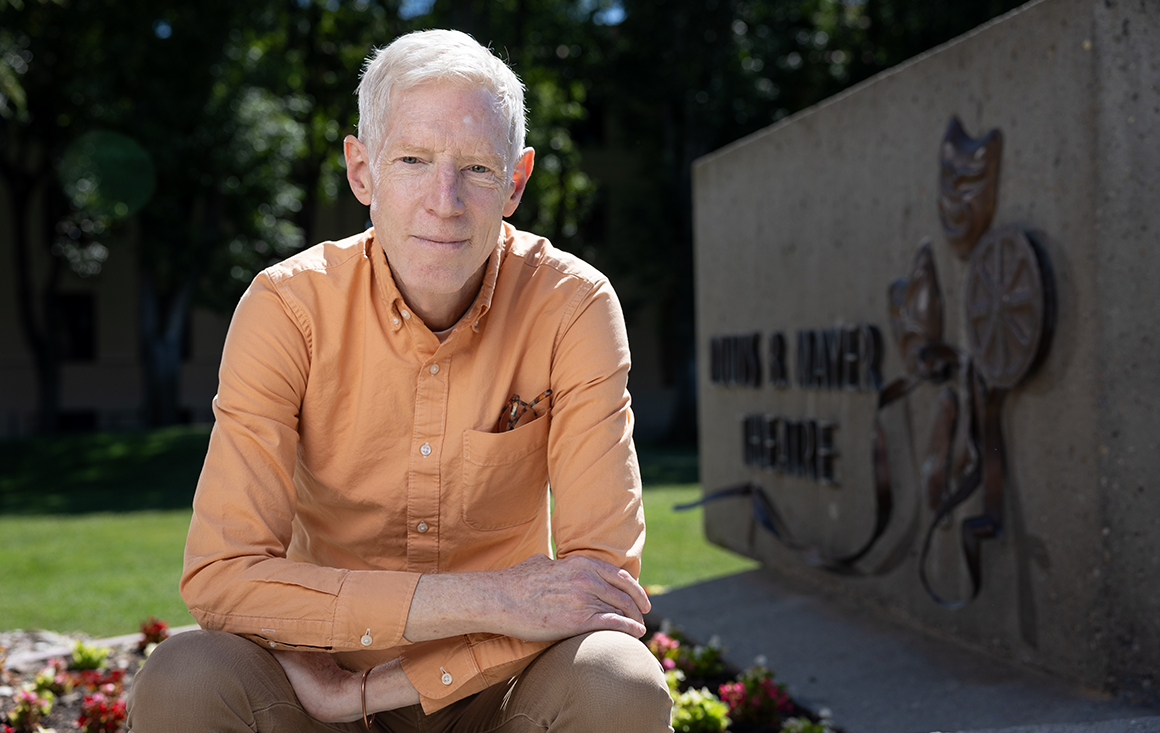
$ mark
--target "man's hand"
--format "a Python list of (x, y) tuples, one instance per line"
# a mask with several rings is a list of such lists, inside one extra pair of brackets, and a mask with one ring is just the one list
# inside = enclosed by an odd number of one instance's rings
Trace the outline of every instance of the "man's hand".
[(349, 722), (361, 719), (361, 674), (349, 672), (340, 668), (328, 653), (322, 652), (275, 651), (271, 652), (283, 668), (303, 708), (315, 719), (324, 722)]
[(645, 632), (642, 616), (652, 607), (643, 589), (629, 573), (606, 562), (582, 556), (571, 556), (557, 560), (538, 554), (504, 571), (423, 576), (414, 594), (404, 636), (414, 642), (473, 632), (498, 633), (529, 641), (553, 641), (596, 630), (615, 630), (640, 638)]
[(529, 641), (552, 641), (596, 630), (615, 630), (640, 638), (645, 632), (643, 614), (648, 612), (650, 603), (644, 590), (628, 572), (602, 561), (581, 556), (552, 560), (542, 555), (537, 555), (499, 574), (503, 619), (506, 623), (503, 633)]
[[(285, 672), (299, 700), (308, 714), (321, 722), (354, 722), (362, 719), (362, 672), (348, 672), (339, 667), (328, 653), (274, 650), (273, 654)], [(398, 660), (375, 666), (367, 680), (366, 699), (368, 714), (420, 703), (419, 695), (404, 674)]]

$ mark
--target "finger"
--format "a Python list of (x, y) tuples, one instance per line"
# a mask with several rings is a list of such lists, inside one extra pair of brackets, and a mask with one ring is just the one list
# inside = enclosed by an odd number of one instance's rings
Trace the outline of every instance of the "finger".
[(606, 606), (609, 611), (613, 611), (626, 618), (643, 625), (643, 615), (636, 602), (630, 595), (611, 583), (603, 582), (598, 582), (593, 590), (593, 594), (600, 602), (602, 606)]
[(600, 575), (604, 580), (630, 598), (633, 604), (640, 614), (648, 613), (651, 609), (651, 602), (643, 588), (629, 572), (608, 563), (596, 561), (600, 563), (597, 567)]
[(639, 640), (647, 632), (644, 624), (615, 612), (596, 614), (593, 618), (595, 625), (591, 630), (610, 630), (627, 634)]

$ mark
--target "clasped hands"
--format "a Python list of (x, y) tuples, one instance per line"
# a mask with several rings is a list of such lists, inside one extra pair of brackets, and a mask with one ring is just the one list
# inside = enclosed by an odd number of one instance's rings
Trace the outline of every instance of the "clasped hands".
[[(416, 585), (403, 637), (413, 643), (472, 633), (495, 633), (530, 641), (555, 641), (596, 630), (615, 630), (640, 638), (645, 632), (643, 616), (652, 607), (645, 591), (629, 573), (608, 563), (579, 555), (553, 560), (543, 555), (536, 555), (514, 566), (500, 571), (424, 575)], [(323, 722), (347, 722), (361, 719), (362, 710), (360, 689), (362, 673), (352, 673), (338, 667), (327, 652), (274, 651), (274, 655), (281, 665), (306, 711)], [(397, 661), (376, 668), (367, 684), (368, 711), (386, 710), (420, 702), (417, 692), (404, 675)]]

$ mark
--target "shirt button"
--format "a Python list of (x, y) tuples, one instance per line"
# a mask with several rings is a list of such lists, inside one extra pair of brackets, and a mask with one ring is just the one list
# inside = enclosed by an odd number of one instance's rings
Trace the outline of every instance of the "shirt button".
[(400, 325), (400, 319), (396, 317), (392, 317), (392, 321), (393, 325), (397, 326)]
[(420, 453), (424, 456), (429, 456), (432, 450), (428, 443), (424, 443), (420, 448)]
[(373, 639), (368, 632), (361, 637), (360, 642), (363, 646), (369, 646), (373, 643)]
[(405, 310), (401, 310), (401, 314), (404, 319), (409, 319), (411, 316), (409, 312)]
[(440, 668), (443, 673), (441, 679), (442, 684), (447, 685), (451, 685), (453, 681), (453, 676), (444, 669)]
[(271, 648), (276, 648), (277, 644), (273, 641), (269, 641), (267, 645)]
[(434, 375), (438, 374), (439, 370), (439, 366), (436, 364), (432, 364), (429, 369), (430, 375)]
[(416, 527), (418, 532), (422, 533), (426, 533), (429, 529), (429, 525), (424, 521), (420, 521)]

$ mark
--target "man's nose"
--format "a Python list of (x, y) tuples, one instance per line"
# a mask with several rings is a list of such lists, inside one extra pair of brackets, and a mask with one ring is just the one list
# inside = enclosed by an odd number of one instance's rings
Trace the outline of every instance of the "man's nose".
[(460, 195), (461, 183), (458, 168), (452, 165), (437, 165), (433, 173), (434, 179), (427, 194), (426, 207), (428, 211), (440, 217), (453, 217), (463, 213), (464, 207)]

